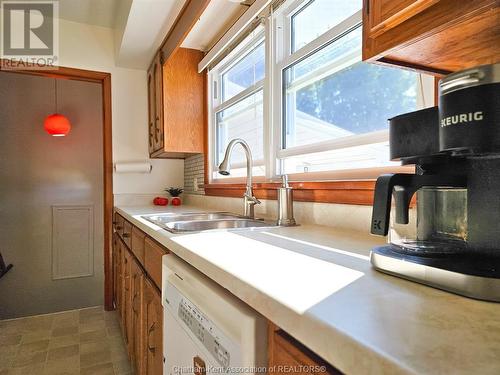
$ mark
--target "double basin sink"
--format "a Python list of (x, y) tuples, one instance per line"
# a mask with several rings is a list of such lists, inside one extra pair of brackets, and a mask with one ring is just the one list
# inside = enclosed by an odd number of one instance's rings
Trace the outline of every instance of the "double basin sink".
[(217, 230), (238, 229), (267, 228), (276, 226), (276, 225), (262, 220), (252, 219), (242, 216), (226, 212), (211, 212), (209, 213), (186, 213), (180, 214), (174, 213), (156, 214), (141, 216), (146, 220), (172, 233), (176, 233), (195, 232)]

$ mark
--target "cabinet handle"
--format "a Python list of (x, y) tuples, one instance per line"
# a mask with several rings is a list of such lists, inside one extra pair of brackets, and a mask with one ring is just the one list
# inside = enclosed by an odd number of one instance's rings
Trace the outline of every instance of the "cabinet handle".
[(125, 238), (129, 238), (130, 237), (130, 233), (123, 233), (123, 237)]
[(147, 346), (149, 351), (154, 354), (156, 349), (156, 347), (151, 347), (150, 344), (150, 337), (152, 332), (154, 332), (155, 328), (156, 321), (155, 323), (154, 321), (150, 327), (149, 326), (148, 333)]
[(155, 127), (154, 136), (155, 142), (158, 143), (158, 141), (159, 129), (157, 125), (158, 119), (158, 117), (155, 122), (155, 126), (154, 129)]
[(132, 301), (132, 312), (133, 310), (134, 314), (137, 314), (137, 312), (135, 308), (135, 300), (137, 296), (137, 294), (134, 294)]
[(201, 357), (197, 356), (196, 356), (194, 357), (193, 358), (193, 366), (194, 372), (193, 370), (194, 375), (206, 375), (206, 366), (205, 362)]

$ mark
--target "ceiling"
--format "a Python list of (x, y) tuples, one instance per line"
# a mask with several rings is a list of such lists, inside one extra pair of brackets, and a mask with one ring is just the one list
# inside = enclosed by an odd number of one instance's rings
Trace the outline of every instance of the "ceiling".
[[(147, 69), (156, 51), (167, 34), (185, 4), (186, 0), (59, 0), (59, 17), (65, 20), (92, 25), (110, 28), (114, 30), (115, 46), (115, 58), (117, 66), (138, 69)], [(183, 43), (182, 47), (208, 51), (222, 35), (249, 6), (240, 4), (241, 0), (212, 0)], [(247, 0), (250, 4), (254, 0)]]
[(115, 31), (115, 56), (117, 65), (130, 68), (142, 69), (146, 69), (149, 65), (156, 51), (171, 28), (177, 17), (185, 4), (185, 0), (131, 0), (131, 4), (127, 12), (120, 10), (121, 14), (125, 13), (125, 20), (117, 19)]
[(70, 21), (94, 25), (112, 28), (114, 27), (116, 10), (119, 3), (128, 0), (59, 0), (59, 14), (60, 18)]

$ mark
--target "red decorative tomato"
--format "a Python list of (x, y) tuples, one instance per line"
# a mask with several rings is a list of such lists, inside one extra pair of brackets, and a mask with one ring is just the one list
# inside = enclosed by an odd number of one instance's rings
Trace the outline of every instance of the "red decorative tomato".
[(156, 205), (160, 206), (164, 206), (168, 205), (168, 198), (162, 197), (156, 197), (155, 199), (154, 197), (153, 204)]
[(172, 200), (172, 205), (176, 206), (180, 206), (181, 204), (181, 199), (178, 197), (173, 197)]

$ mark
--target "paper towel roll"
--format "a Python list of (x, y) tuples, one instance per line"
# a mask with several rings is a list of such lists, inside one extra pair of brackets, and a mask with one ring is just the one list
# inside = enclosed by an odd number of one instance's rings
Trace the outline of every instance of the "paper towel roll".
[(121, 162), (119, 163), (115, 163), (115, 164), (114, 168), (116, 173), (151, 173), (152, 167), (151, 163), (149, 162)]

